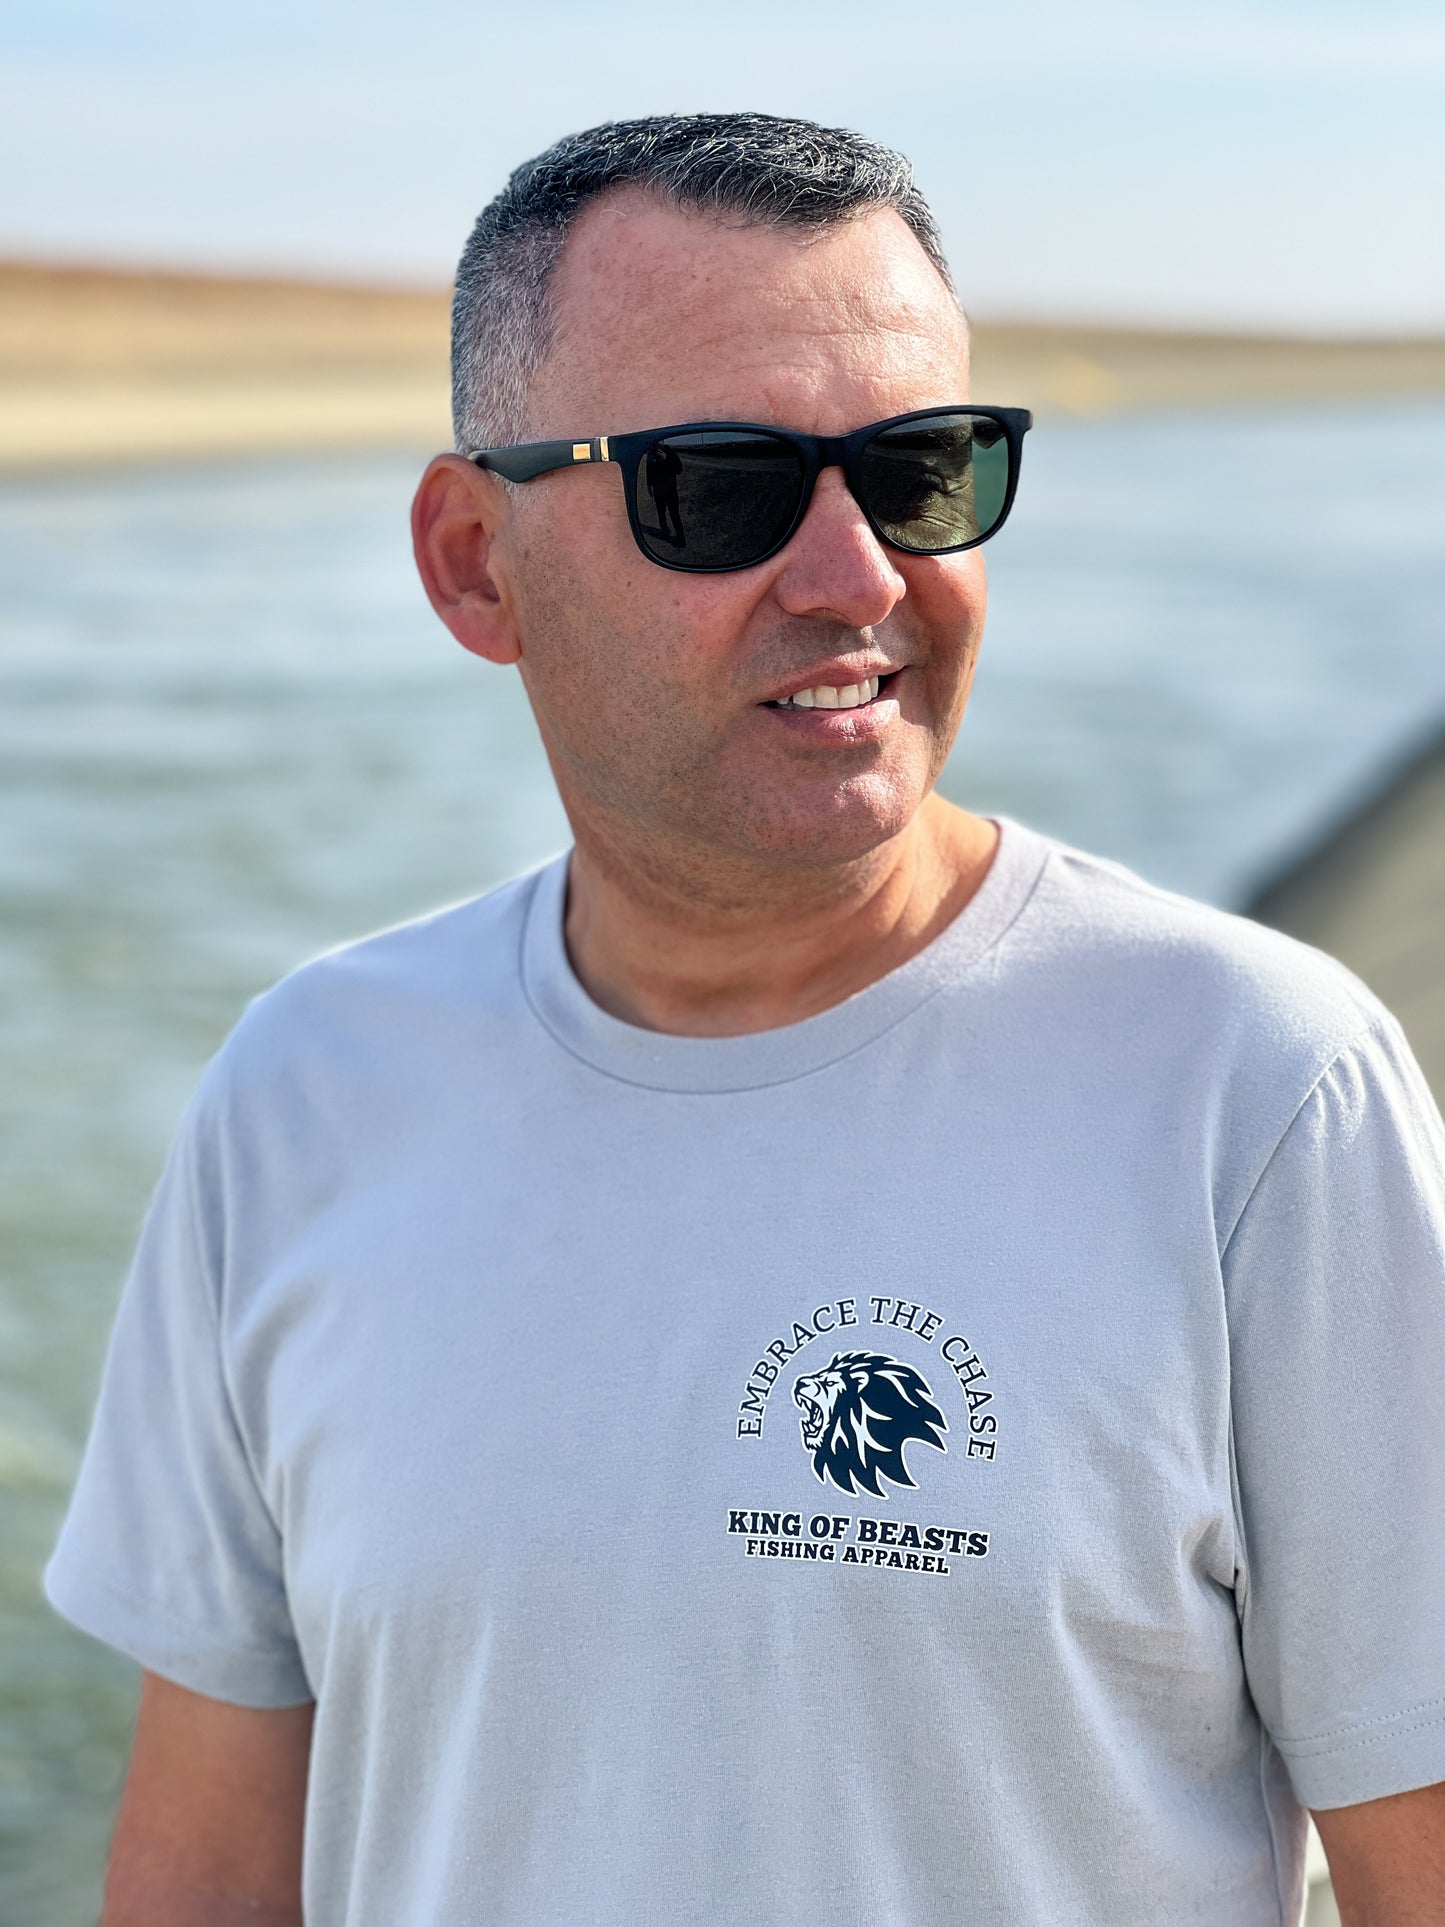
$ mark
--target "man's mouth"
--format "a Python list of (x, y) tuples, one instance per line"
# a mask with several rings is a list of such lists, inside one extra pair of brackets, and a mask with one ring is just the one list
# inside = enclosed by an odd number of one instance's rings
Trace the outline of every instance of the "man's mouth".
[(862, 707), (876, 700), (898, 672), (869, 677), (859, 682), (839, 687), (822, 685), (797, 691), (788, 697), (775, 700), (766, 706), (782, 709), (819, 709), (842, 710)]

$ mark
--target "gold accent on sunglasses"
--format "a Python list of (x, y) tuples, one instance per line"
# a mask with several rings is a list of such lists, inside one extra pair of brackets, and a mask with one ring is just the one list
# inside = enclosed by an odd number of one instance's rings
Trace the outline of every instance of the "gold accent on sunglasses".
[(575, 464), (591, 461), (591, 445), (587, 442), (574, 442), (572, 446), (572, 459)]

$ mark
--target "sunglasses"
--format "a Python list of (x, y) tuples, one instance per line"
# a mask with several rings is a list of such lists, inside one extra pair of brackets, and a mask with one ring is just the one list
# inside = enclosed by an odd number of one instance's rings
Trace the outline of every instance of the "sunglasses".
[(806, 514), (819, 473), (839, 465), (857, 504), (880, 542), (909, 554), (944, 555), (975, 547), (1001, 528), (1014, 501), (1023, 436), (1033, 423), (1029, 410), (968, 405), (922, 410), (873, 423), (843, 437), (822, 437), (749, 423), (701, 422), (575, 442), (561, 441), (472, 451), (469, 460), (518, 484), (575, 465), (610, 461), (621, 467), (630, 526), (638, 548), (660, 566), (686, 572), (718, 572), (744, 569), (766, 560), (785, 546)]

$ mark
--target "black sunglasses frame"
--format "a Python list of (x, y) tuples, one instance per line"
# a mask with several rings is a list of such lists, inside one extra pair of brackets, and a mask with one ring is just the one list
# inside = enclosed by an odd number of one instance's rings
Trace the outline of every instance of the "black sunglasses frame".
[[(756, 566), (780, 552), (794, 535), (807, 512), (819, 474), (827, 467), (840, 466), (854, 499), (879, 542), (903, 553), (934, 556), (963, 552), (991, 538), (1006, 522), (1016, 494), (1023, 437), (1034, 421), (1030, 410), (963, 403), (914, 411), (870, 424), (841, 437), (820, 437), (767, 424), (732, 421), (699, 421), (581, 441), (554, 441), (469, 451), (468, 460), (515, 483), (524, 483), (560, 469), (608, 461), (621, 467), (627, 513), (635, 542), (647, 559), (662, 567), (685, 573), (729, 573)], [(647, 546), (637, 509), (637, 470), (650, 449), (668, 436), (712, 430), (755, 433), (792, 446), (802, 458), (802, 484), (797, 509), (784, 534), (763, 552), (742, 563), (701, 565), (659, 557)], [(961, 414), (978, 416), (999, 424), (1008, 442), (1008, 475), (1002, 511), (986, 533), (943, 549), (914, 548), (891, 539), (881, 530), (860, 490), (862, 453), (882, 431), (930, 419)]]

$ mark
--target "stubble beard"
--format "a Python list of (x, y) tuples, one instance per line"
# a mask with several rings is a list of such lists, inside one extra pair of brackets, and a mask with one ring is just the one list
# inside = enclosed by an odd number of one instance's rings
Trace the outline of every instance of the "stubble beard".
[[(636, 665), (639, 640), (586, 598), (569, 570), (553, 568), (528, 600), (528, 627), (536, 641), (520, 665), (558, 788), (578, 845), (601, 870), (655, 898), (681, 899), (728, 914), (801, 890), (822, 900), (845, 897), (887, 859), (887, 846), (906, 829), (934, 785), (962, 716), (969, 677), (962, 679), (955, 711), (919, 757), (916, 724), (905, 741), (817, 751), (818, 775), (795, 776), (813, 753), (780, 739), (775, 756), (756, 753), (767, 718), (739, 707), (738, 692), (778, 686), (819, 656), (873, 647), (872, 633), (802, 618), (772, 633), (714, 694), (668, 670), (686, 646), (678, 641), (647, 650), (645, 666), (619, 679), (617, 665)], [(711, 701), (722, 721), (710, 731), (698, 715)]]

